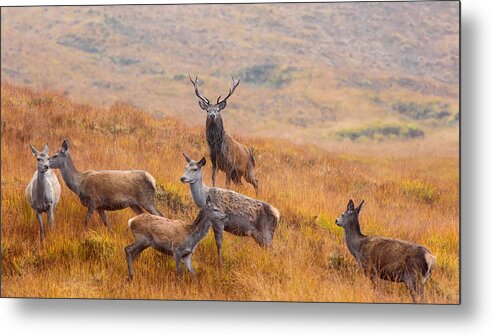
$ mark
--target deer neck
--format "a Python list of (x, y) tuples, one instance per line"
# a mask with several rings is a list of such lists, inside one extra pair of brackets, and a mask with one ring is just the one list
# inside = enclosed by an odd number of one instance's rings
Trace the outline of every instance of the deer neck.
[(366, 236), (361, 233), (359, 222), (358, 218), (357, 218), (345, 227), (345, 237), (347, 246), (352, 255), (358, 260), (362, 243), (366, 237)]
[(220, 148), (225, 136), (225, 132), (222, 121), (221, 116), (217, 117), (215, 121), (212, 121), (207, 118), (206, 127), (206, 133), (207, 141), (211, 149), (216, 149), (218, 147)]
[(37, 199), (40, 200), (45, 199), (45, 194), (47, 189), (46, 186), (47, 181), (46, 172), (42, 172), (38, 171), (37, 173), (36, 186), (36, 191)]
[(193, 199), (196, 205), (201, 209), (205, 205), (206, 201), (206, 197), (208, 194), (210, 188), (203, 183), (203, 179), (201, 176), (197, 181), (191, 184), (190, 183), (190, 188), (192, 196)]
[(68, 154), (66, 159), (63, 164), (60, 168), (61, 173), (64, 180), (69, 189), (70, 189), (78, 195), (80, 191), (81, 174), (77, 170), (70, 156)]
[(204, 215), (204, 210), (201, 210), (199, 214), (192, 225), (191, 225), (189, 238), (187, 240), (185, 244), (190, 250), (194, 250), (199, 241), (202, 240), (207, 233), (210, 228), (212, 224), (208, 217)]

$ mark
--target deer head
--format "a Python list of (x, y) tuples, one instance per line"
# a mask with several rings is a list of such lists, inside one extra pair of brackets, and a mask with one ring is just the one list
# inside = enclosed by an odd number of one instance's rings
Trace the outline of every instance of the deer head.
[(241, 79), (235, 79), (231, 74), (232, 80), (232, 84), (229, 90), (228, 94), (225, 98), (221, 99), (221, 94), (217, 99), (216, 103), (214, 104), (206, 97), (199, 92), (198, 85), (198, 76), (193, 80), (190, 75), (190, 80), (195, 88), (195, 92), (196, 96), (200, 99), (199, 101), (199, 105), (201, 109), (207, 112), (207, 119), (214, 123), (216, 119), (220, 119), (220, 111), (224, 109), (226, 106), (227, 99), (232, 95), (239, 84)]
[(202, 175), (201, 168), (206, 164), (206, 160), (204, 156), (198, 163), (190, 158), (184, 153), (182, 154), (187, 162), (187, 164), (185, 170), (185, 172), (181, 178), (181, 182), (184, 183), (194, 184), (202, 179)]
[(37, 169), (39, 173), (45, 173), (49, 168), (49, 163), (48, 161), (49, 157), (48, 152), (49, 154), (49, 148), (48, 144), (46, 144), (42, 152), (40, 152), (32, 145), (30, 145), (31, 150), (33, 154), (37, 161)]
[(358, 217), (361, 210), (363, 203), (364, 205), (364, 199), (356, 209), (352, 199), (350, 199), (348, 203), (346, 212), (342, 213), (340, 217), (336, 219), (335, 223), (339, 226), (344, 227), (344, 228), (348, 226), (352, 223), (354, 223), (358, 221)]
[(49, 163), (51, 168), (61, 168), (66, 160), (69, 152), (69, 143), (68, 139), (65, 139), (62, 144), (61, 149), (54, 154), (49, 158)]

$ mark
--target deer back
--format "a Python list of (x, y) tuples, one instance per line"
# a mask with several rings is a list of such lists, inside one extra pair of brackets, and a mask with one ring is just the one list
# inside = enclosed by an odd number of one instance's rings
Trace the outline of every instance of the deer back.
[(401, 277), (405, 272), (415, 272), (423, 276), (426, 274), (428, 266), (427, 267), (426, 254), (431, 254), (426, 248), (418, 244), (404, 241), (380, 237), (368, 236), (363, 242), (361, 246), (360, 255), (358, 259), (362, 266), (366, 271), (375, 270), (384, 278), (395, 280), (402, 280)]
[(80, 194), (83, 196), (92, 200), (97, 200), (111, 204), (114, 203), (126, 203), (134, 200), (139, 201), (143, 198), (155, 193), (155, 181), (151, 175), (144, 171), (135, 170), (131, 171), (107, 170), (109, 171), (89, 171), (81, 174)]
[(241, 172), (246, 172), (248, 168), (248, 164), (250, 157), (250, 152), (248, 148), (238, 142), (233, 138), (230, 135), (226, 134), (225, 141), (223, 148), (223, 154), (225, 157), (224, 159), (229, 161), (230, 165)]
[(128, 223), (131, 231), (136, 239), (150, 239), (155, 242), (164, 244), (169, 243), (172, 245), (178, 245), (184, 243), (188, 237), (191, 225), (179, 220), (173, 220), (166, 218), (149, 214), (142, 214), (130, 219)]

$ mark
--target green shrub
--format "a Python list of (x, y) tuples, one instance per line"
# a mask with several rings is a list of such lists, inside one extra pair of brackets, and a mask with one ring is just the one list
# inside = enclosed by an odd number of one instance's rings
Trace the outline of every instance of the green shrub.
[(380, 141), (390, 139), (400, 139), (423, 138), (425, 134), (423, 130), (414, 125), (411, 124), (407, 125), (390, 125), (368, 126), (360, 128), (354, 129), (345, 129), (337, 132), (337, 136), (341, 139), (347, 138), (353, 141), (360, 139), (367, 139)]

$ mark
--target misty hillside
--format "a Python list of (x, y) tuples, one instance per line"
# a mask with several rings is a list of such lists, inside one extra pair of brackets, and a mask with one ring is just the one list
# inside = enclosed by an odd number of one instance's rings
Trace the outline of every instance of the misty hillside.
[(228, 89), (231, 73), (241, 77), (242, 83), (230, 101), (223, 117), (227, 128), (237, 132), (286, 137), (300, 141), (323, 143), (329, 141), (373, 141), (419, 139), (447, 129), (456, 129), (459, 116), (459, 2), (418, 2), (411, 3), (280, 4), (234, 5), (192, 5), (2, 8), (1, 19), (2, 39), (1, 68), (2, 82), (59, 90), (74, 98), (108, 104), (123, 100), (160, 116), (168, 115), (177, 116), (191, 124), (204, 123), (204, 115), (199, 108), (187, 75), (200, 75), (202, 92), (212, 100)]

